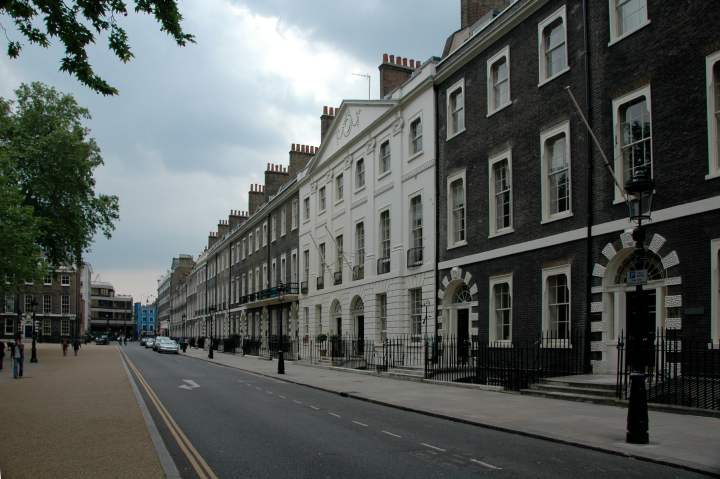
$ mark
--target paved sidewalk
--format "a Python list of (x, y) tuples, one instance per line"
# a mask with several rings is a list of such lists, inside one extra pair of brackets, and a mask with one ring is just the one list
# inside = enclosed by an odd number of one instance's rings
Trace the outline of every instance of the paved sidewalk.
[(13, 380), (7, 355), (0, 373), (0, 469), (3, 478), (54, 478), (162, 478), (164, 474), (117, 349), (111, 346), (84, 345), (76, 358), (70, 350), (64, 358), (59, 344), (40, 344), (38, 350), (39, 364), (30, 364), (30, 344), (26, 344), (25, 373), (23, 379)]
[[(333, 368), (319, 368), (286, 361), (286, 375), (277, 376), (277, 362), (216, 352), (212, 362), (349, 396), (418, 412), (588, 447), (669, 464), (674, 464), (714, 474), (720, 474), (720, 419), (651, 411), (649, 415), (651, 444), (644, 446), (625, 444), (625, 432), (627, 410), (621, 407), (548, 399), (481, 389), (457, 387), (393, 379), (372, 373), (360, 374)], [(206, 351), (190, 348), (186, 355), (194, 358), (208, 360)]]

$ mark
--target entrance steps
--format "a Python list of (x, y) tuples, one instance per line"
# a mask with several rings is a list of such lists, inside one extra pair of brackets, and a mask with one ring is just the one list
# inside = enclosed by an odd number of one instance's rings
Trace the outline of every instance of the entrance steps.
[(599, 404), (616, 405), (622, 402), (616, 398), (616, 388), (615, 383), (608, 380), (610, 378), (599, 378), (588, 380), (586, 374), (575, 379), (573, 376), (569, 376), (558, 378), (550, 378), (542, 379), (539, 383), (531, 385), (528, 389), (524, 389), (520, 391), (523, 394), (541, 397), (586, 402), (590, 402)]

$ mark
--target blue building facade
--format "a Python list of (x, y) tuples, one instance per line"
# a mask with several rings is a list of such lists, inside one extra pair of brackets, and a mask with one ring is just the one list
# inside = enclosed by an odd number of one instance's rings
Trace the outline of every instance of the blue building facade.
[(151, 304), (142, 304), (138, 302), (134, 304), (134, 311), (136, 327), (136, 337), (149, 336), (147, 335), (153, 336), (155, 332), (155, 328), (157, 313), (157, 308), (155, 303)]

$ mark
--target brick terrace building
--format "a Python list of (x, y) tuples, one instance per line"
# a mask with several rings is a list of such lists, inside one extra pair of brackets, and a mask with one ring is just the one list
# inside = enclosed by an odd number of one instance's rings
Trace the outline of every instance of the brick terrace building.
[(720, 57), (720, 6), (717, 2), (597, 1), (522, 0), (509, 2), (463, 1), (463, 25), (449, 40), (437, 70), (438, 150), (438, 312), (441, 334), (504, 342), (508, 345), (547, 333), (568, 340), (577, 333), (582, 339), (582, 363), (596, 372), (615, 372), (617, 338), (626, 326), (627, 307), (634, 293), (625, 282), (633, 246), (627, 208), (565, 89), (569, 86), (611, 162), (621, 185), (638, 166), (650, 166), (656, 184), (652, 220), (647, 229), (649, 289), (654, 300), (647, 310), (653, 321), (648, 327), (680, 331), (696, 339), (717, 341), (720, 329), (718, 264), (720, 247), (720, 168), (718, 164), (718, 129)]

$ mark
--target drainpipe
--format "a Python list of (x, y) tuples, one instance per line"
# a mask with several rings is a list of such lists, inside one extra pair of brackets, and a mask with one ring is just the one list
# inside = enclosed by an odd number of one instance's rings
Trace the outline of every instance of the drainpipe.
[[(435, 114), (435, 126), (434, 130), (436, 138), (434, 142), (435, 146), (435, 172), (434, 176), (435, 218), (434, 230), (435, 236), (434, 278), (433, 296), (435, 295), (434, 327), (433, 360), (435, 360), (436, 356), (438, 337), (438, 320), (437, 291), (439, 268), (438, 269), (439, 259), (439, 231), (440, 211), (438, 207), (440, 202), (439, 195), (439, 157), (440, 143), (438, 135), (440, 120), (440, 115), (438, 105), (438, 88), (433, 78), (433, 99)], [(446, 206), (445, 211), (448, 211)]]
[[(587, 336), (584, 342), (585, 355), (584, 366), (586, 374), (591, 372), (590, 358), (591, 354), (591, 327), (592, 277), (591, 272), (593, 267), (592, 246), (592, 225), (594, 220), (593, 209), (593, 150), (591, 141), (586, 141), (587, 149), (587, 184), (586, 188), (587, 218), (586, 255), (586, 325), (585, 329)], [(593, 121), (591, 113), (592, 106), (591, 89), (590, 44), (589, 31), (588, 0), (582, 0), (584, 59), (585, 81), (585, 107), (588, 121), (591, 127)]]

